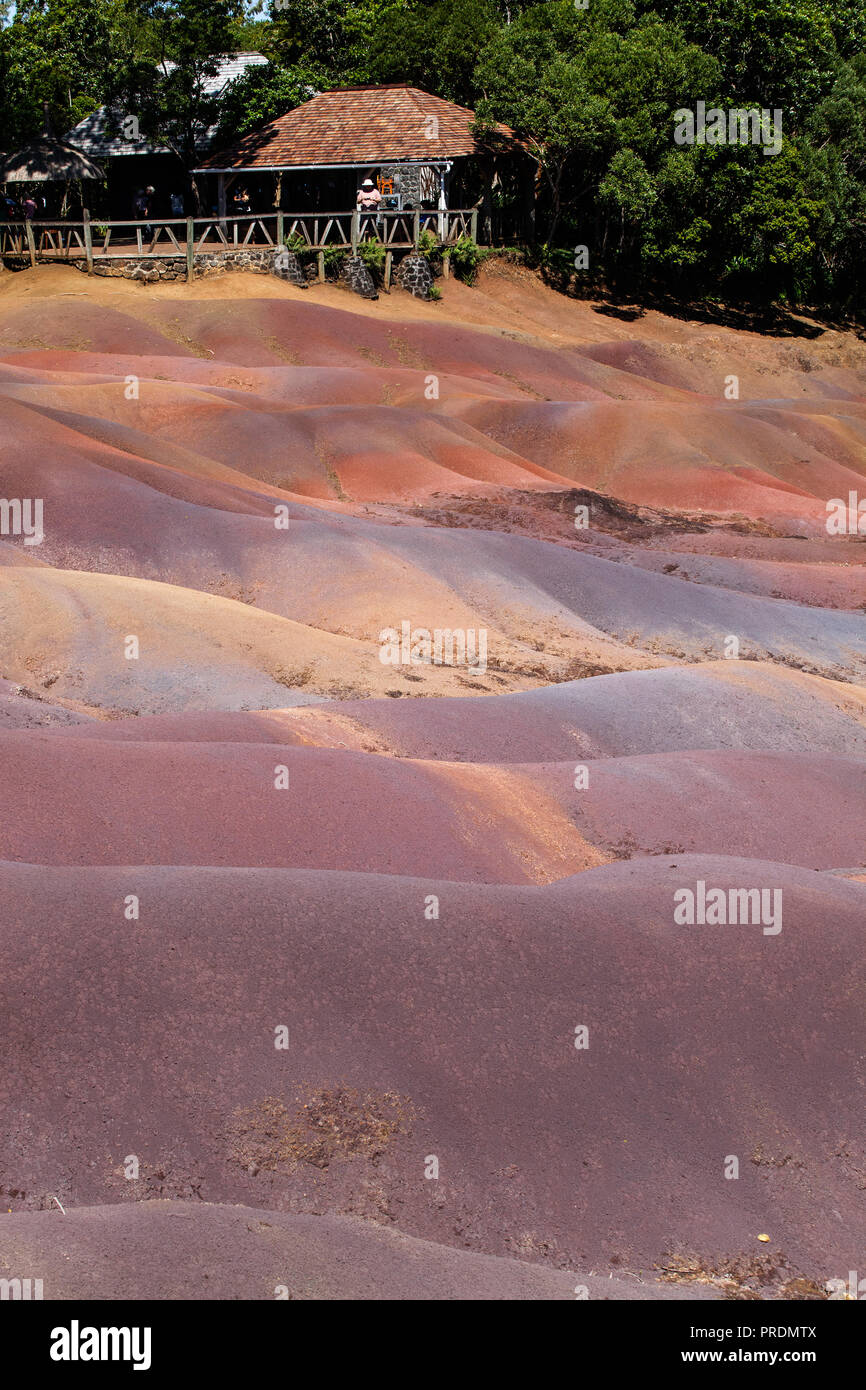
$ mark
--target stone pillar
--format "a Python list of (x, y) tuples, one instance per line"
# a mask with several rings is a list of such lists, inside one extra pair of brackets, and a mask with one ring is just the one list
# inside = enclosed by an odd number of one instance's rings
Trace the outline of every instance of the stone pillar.
[(352, 255), (346, 259), (342, 271), (342, 279), (347, 286), (362, 297), (371, 300), (378, 300), (378, 293), (372, 278), (362, 258), (356, 255)]
[(416, 253), (411, 253), (403, 259), (398, 269), (396, 278), (399, 286), (415, 297), (428, 300), (433, 284), (433, 276), (428, 262), (424, 256)]

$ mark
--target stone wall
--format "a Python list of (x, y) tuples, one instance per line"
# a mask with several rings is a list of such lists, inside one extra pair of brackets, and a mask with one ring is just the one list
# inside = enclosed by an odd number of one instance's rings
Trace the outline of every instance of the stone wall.
[(408, 202), (418, 208), (424, 199), (438, 201), (439, 179), (434, 167), (408, 164), (382, 165), (379, 171), (381, 177), (393, 179), (395, 191), (403, 194), (404, 207)]
[[(185, 256), (156, 259), (131, 257), (94, 257), (93, 274), (105, 277), (122, 278), (144, 282), (185, 280), (187, 275), (187, 262)], [(261, 274), (276, 273), (299, 284), (303, 278), (298, 270), (299, 278), (296, 282), (290, 274), (284, 274), (274, 269), (275, 253), (273, 248), (236, 249), (196, 254), (193, 262), (195, 278), (220, 274), (233, 270), (250, 271)], [(87, 269), (85, 260), (73, 262), (83, 271)], [(290, 256), (290, 260), (296, 263), (296, 258)]]
[(411, 253), (402, 260), (396, 273), (396, 283), (404, 290), (416, 297), (423, 299), (429, 299), (433, 283), (433, 275), (427, 259), (419, 253)]
[[(314, 261), (303, 267), (297, 257), (284, 248), (267, 247), (246, 249), (237, 248), (196, 254), (193, 261), (195, 279), (235, 270), (274, 275), (300, 288), (306, 288), (317, 280), (317, 267)], [(156, 259), (118, 257), (94, 257), (93, 272), (98, 276), (123, 278), (144, 283), (163, 281), (186, 281), (187, 264), (185, 255)], [(418, 298), (429, 299), (434, 276), (426, 258), (416, 252), (406, 255), (396, 268), (394, 285)], [(339, 271), (340, 283), (366, 299), (375, 300), (379, 297), (375, 283), (362, 257), (347, 255)], [(84, 258), (68, 262), (83, 271), (87, 270)]]
[(390, 178), (394, 180), (395, 191), (402, 193), (404, 202), (410, 202), (418, 206), (421, 200), (421, 173), (420, 166), (404, 165), (384, 165), (380, 170), (380, 176)]

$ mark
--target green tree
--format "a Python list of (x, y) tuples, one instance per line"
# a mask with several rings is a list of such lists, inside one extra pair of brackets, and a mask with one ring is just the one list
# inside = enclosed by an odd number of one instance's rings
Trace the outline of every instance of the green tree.
[(136, 26), (137, 59), (115, 90), (115, 98), (121, 100), (126, 110), (139, 118), (141, 133), (173, 152), (185, 171), (197, 213), (200, 209), (200, 194), (192, 171), (196, 165), (202, 135), (219, 120), (219, 98), (209, 87), (210, 80), (217, 75), (219, 55), (235, 51), (236, 24), (243, 16), (241, 0), (130, 0), (130, 13)]
[(801, 300), (808, 295), (813, 286), (816, 245), (814, 235), (821, 218), (822, 207), (811, 195), (808, 185), (807, 168), (801, 151), (793, 143), (786, 143), (782, 153), (759, 166), (750, 195), (739, 209), (731, 228), (734, 237), (742, 242), (746, 267), (756, 276), (760, 278), (773, 297), (780, 295), (787, 299)]
[(656, 184), (641, 158), (630, 149), (622, 149), (615, 154), (599, 186), (599, 198), (602, 205), (610, 208), (619, 221), (620, 229), (619, 250), (623, 248), (627, 230), (635, 231), (649, 216), (659, 196)]
[(406, 5), (391, 1), (381, 12), (371, 43), (370, 71), (377, 82), (406, 82), (463, 105), (474, 106), (478, 90), (474, 75), (478, 52), (499, 30), (500, 20), (494, 0), (435, 0), (428, 4)]
[(124, 67), (128, 56), (121, 4), (99, 0), (19, 0), (11, 23), (0, 32), (0, 118), (2, 122), (4, 148), (14, 149), (42, 133), (47, 115), (52, 134), (60, 136), (101, 104), (106, 89)]
[(549, 3), (536, 6), (494, 35), (481, 55), (475, 77), (483, 93), (477, 107), (485, 123), (499, 118), (515, 128), (536, 160), (550, 210), (548, 240), (553, 241), (563, 215), (580, 207), (581, 235), (594, 210), (606, 241), (605, 217), (615, 216), (622, 234), (621, 214), (608, 199), (598, 201), (599, 186), (618, 150), (627, 150), (640, 161), (647, 181), (671, 147), (673, 113), (695, 84), (713, 92), (720, 79), (718, 64), (684, 39), (677, 27), (657, 22), (636, 23), (633, 7), (622, 0), (602, 0), (588, 11), (575, 11), (573, 5)]
[[(719, 60), (725, 79), (725, 94), (732, 104), (782, 109), (790, 130), (797, 129), (809, 106), (832, 85), (837, 55), (832, 6), (822, 0), (705, 0), (697, 6), (692, 0), (655, 0), (650, 7), (670, 16), (688, 38)], [(694, 99), (708, 95), (697, 90)], [(853, 2), (848, 9), (853, 12), (857, 7)]]
[(371, 53), (385, 13), (389, 8), (388, 0), (280, 0), (279, 8), (272, 6), (270, 32), (265, 47), (269, 55), (287, 68), (297, 67), (314, 75), (319, 86), (352, 85), (371, 82)]

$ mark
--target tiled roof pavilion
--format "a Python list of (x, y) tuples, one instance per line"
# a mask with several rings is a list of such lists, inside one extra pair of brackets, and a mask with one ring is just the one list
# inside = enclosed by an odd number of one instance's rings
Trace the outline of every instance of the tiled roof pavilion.
[[(202, 172), (378, 165), (403, 162), (439, 162), (472, 155), (479, 145), (471, 133), (474, 112), (413, 87), (394, 85), (338, 89), (324, 92), (258, 130), (247, 133), (231, 147), (210, 157), (201, 167)], [(516, 144), (513, 132), (505, 125), (496, 125), (497, 135)]]

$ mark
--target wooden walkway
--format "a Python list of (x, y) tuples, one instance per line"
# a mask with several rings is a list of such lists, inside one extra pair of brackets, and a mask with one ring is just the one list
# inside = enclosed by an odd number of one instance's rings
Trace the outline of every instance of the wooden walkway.
[(89, 270), (95, 261), (116, 257), (159, 260), (185, 258), (191, 279), (195, 255), (282, 245), (287, 241), (302, 241), (308, 249), (322, 254), (329, 249), (355, 251), (361, 242), (375, 239), (389, 252), (416, 248), (422, 233), (430, 233), (445, 251), (465, 235), (477, 240), (478, 209), (462, 210), (364, 213), (353, 211), (296, 214), (280, 212), (232, 217), (186, 218), (112, 221), (102, 222), (86, 218), (80, 222), (59, 220), (0, 222), (0, 259), (29, 260), (31, 265), (46, 262), (85, 261)]

